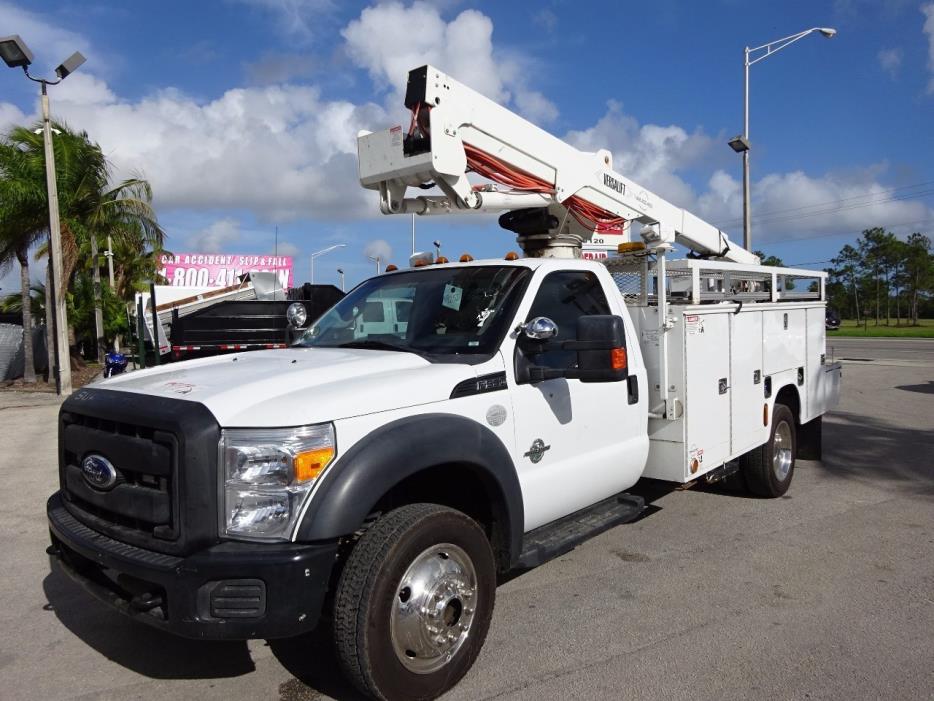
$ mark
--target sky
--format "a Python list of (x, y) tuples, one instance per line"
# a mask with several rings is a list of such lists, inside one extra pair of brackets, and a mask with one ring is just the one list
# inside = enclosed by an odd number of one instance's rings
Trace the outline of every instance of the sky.
[[(115, 180), (139, 174), (150, 180), (169, 251), (294, 255), (296, 281), (309, 279), (310, 253), (341, 242), (347, 246), (316, 259), (315, 282), (336, 282), (341, 267), (350, 285), (373, 273), (367, 254), (404, 265), (412, 246), (410, 217), (379, 215), (377, 193), (360, 188), (356, 172), (356, 132), (409, 123), (401, 97), (409, 69), (430, 63), (583, 150), (610, 149), (620, 173), (725, 230), (734, 241), (742, 241), (742, 167), (726, 141), (743, 130), (743, 47), (754, 47), (817, 25), (838, 30), (832, 40), (815, 33), (751, 67), (750, 106), (753, 247), (792, 263), (820, 268), (864, 229), (881, 225), (903, 237), (916, 230), (934, 235), (934, 0), (655, 1), (651, 3), (545, 0), (538, 2), (338, 2), (330, 0), (163, 0), (157, 3), (0, 0), (0, 35), (19, 34), (34, 52), (33, 73), (52, 76), (56, 65), (77, 49), (88, 63), (50, 91), (53, 117), (88, 133), (111, 160)], [(490, 216), (417, 219), (418, 250), (430, 250), (438, 239), (446, 256), (499, 257), (518, 246)], [(0, 130), (38, 119), (37, 86), (3, 65), (0, 69)], [(4, 294), (19, 288), (17, 269), (0, 278)]]

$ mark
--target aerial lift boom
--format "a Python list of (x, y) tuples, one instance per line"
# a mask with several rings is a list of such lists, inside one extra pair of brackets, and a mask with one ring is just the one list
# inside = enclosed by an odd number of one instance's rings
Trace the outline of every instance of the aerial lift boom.
[[(595, 153), (582, 152), (433, 67), (426, 65), (409, 72), (405, 104), (413, 115), (407, 132), (400, 125), (375, 133), (363, 132), (358, 136), (359, 175), (362, 186), (379, 191), (382, 213), (431, 215), (464, 212), (505, 212), (499, 223), (515, 232), (527, 255), (578, 257), (581, 245), (597, 233), (626, 234), (636, 222), (641, 225), (640, 237), (648, 248), (664, 250), (674, 243), (685, 245), (698, 256), (728, 262), (758, 265), (759, 258), (731, 241), (723, 231), (667, 201), (613, 170), (612, 153), (602, 149)], [(410, 188), (431, 189), (433, 185), (442, 191), (440, 195), (407, 196)], [(466, 176), (470, 171), (486, 179), (487, 183), (471, 183)]]

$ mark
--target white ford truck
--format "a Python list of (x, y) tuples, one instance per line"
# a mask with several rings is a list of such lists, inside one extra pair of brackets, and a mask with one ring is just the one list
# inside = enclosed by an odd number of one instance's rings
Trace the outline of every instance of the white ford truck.
[[(78, 391), (62, 405), (59, 428), (60, 488), (48, 501), (52, 561), (92, 593), (138, 620), (188, 637), (237, 639), (291, 637), (328, 621), (344, 671), (363, 692), (382, 699), (433, 699), (458, 682), (476, 658), (492, 618), (498, 574), (534, 566), (642, 513), (643, 500), (625, 493), (643, 476), (679, 483), (737, 475), (754, 495), (776, 497), (789, 489), (798, 455), (819, 455), (821, 417), (839, 397), (841, 369), (824, 358), (824, 273), (767, 267), (683, 214), (668, 232), (666, 203), (634, 187), (598, 153), (592, 183), (570, 195), (481, 189), (484, 204), (440, 183), (449, 175), (434, 134), (449, 126), (430, 92), (436, 75), (444, 97), (460, 94), (476, 109), (456, 127), (462, 154), (477, 149), (465, 124), (483, 123), (484, 108), (503, 110), (427, 66), (409, 135), (397, 141), (396, 130), (361, 136), (361, 182), (380, 191), (386, 213), (417, 210), (489, 209), (496, 198), (530, 257), (424, 265), (367, 279), (311, 326), (294, 348), (194, 360), (119, 376)], [(593, 232), (625, 221), (644, 224), (643, 237), (603, 264), (574, 257), (572, 225)], [(486, 170), (511, 185), (516, 174), (546, 178), (530, 164), (499, 149)], [(379, 299), (406, 304), (390, 326), (364, 317)], [(416, 182), (436, 182), (444, 194), (406, 200), (399, 193)], [(668, 262), (669, 235), (707, 257)], [(517, 147), (527, 153), (553, 153), (528, 146), (536, 128), (528, 123)], [(564, 160), (593, 156), (566, 150), (552, 163), (560, 183)], [(514, 204), (536, 195), (545, 202), (539, 210)], [(406, 158), (427, 161), (403, 172)]]

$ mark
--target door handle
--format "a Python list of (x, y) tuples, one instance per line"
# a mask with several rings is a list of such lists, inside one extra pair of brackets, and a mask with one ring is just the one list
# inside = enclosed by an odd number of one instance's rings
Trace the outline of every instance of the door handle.
[(729, 386), (727, 378), (719, 378), (718, 383), (719, 394), (721, 395), (725, 394), (728, 390)]
[(637, 404), (639, 400), (638, 378), (634, 375), (629, 375), (627, 378), (628, 400), (629, 405)]

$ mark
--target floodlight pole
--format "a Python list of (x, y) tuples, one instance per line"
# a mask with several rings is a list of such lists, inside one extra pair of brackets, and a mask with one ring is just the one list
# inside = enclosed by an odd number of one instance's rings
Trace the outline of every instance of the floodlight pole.
[(63, 276), (61, 235), (57, 186), (49, 102), (47, 88), (49, 81), (39, 80), (41, 87), (41, 102), (50, 227), (50, 261), (52, 269), (53, 301), (53, 313), (56, 367), (55, 374), (58, 395), (66, 396), (72, 394), (72, 385), (65, 290)]

